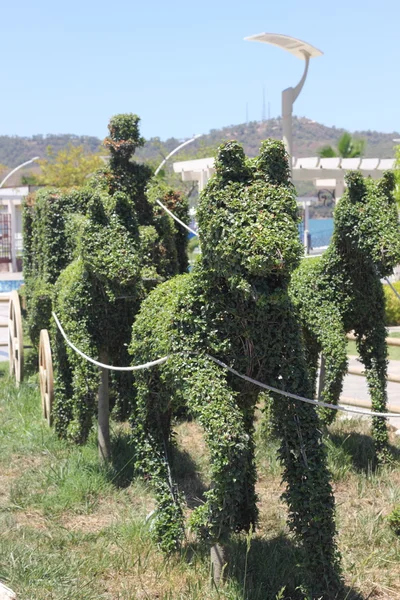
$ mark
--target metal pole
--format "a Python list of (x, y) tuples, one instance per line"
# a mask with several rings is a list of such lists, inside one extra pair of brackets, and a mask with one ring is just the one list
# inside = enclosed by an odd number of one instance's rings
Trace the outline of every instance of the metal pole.
[[(111, 457), (111, 452), (109, 426), (109, 379), (108, 370), (104, 368), (101, 368), (101, 377), (98, 394), (98, 441), (99, 457), (102, 462), (108, 462)], [(100, 362), (107, 364), (109, 359), (107, 351), (103, 350), (100, 353)]]
[(289, 87), (282, 92), (282, 117), (283, 139), (284, 145), (289, 157), (289, 163), (290, 175), (292, 178), (293, 149), (292, 136), (292, 119), (293, 105), (300, 93), (304, 85), (307, 76), (309, 65), (310, 55), (305, 51), (303, 51), (305, 62), (305, 68), (301, 79), (295, 88)]
[(289, 161), (290, 177), (292, 177), (292, 158), (293, 154), (292, 135), (292, 118), (294, 90), (291, 86), (290, 88), (285, 89), (282, 93), (282, 117), (283, 139), (284, 145), (287, 153), (289, 157)]
[(304, 203), (304, 237), (303, 241), (306, 255), (310, 253), (309, 234), (309, 204), (307, 200), (305, 200)]

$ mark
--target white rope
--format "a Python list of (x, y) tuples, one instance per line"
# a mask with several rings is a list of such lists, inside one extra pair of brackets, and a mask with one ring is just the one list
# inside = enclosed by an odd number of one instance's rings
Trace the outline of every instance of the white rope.
[(332, 409), (364, 415), (387, 418), (390, 417), (400, 417), (400, 415), (396, 413), (388, 413), (374, 412), (341, 405), (335, 405), (299, 396), (262, 383), (245, 375), (244, 375), (233, 369), (221, 361), (209, 355), (205, 356), (223, 368), (242, 379), (254, 384), (261, 388), (271, 391), (290, 398), (314, 405)]
[(128, 367), (120, 367), (108, 365), (97, 361), (91, 358), (78, 349), (77, 347), (73, 345), (67, 337), (55, 313), (52, 311), (52, 315), (59, 329), (67, 344), (76, 352), (81, 356), (91, 363), (99, 367), (104, 368), (109, 370), (124, 371), (133, 371), (150, 368), (156, 365), (162, 364), (168, 360), (168, 356), (140, 365)]
[(163, 205), (159, 199), (155, 200), (171, 217), (187, 230), (197, 237), (199, 237), (198, 236), (197, 232), (192, 229), (177, 217), (165, 206)]
[[(238, 377), (244, 380), (254, 384), (263, 389), (277, 393), (286, 397), (314, 405), (341, 411), (371, 416), (388, 418), (391, 417), (400, 417), (398, 413), (386, 413), (375, 412), (339, 405), (335, 405), (299, 396), (262, 383), (254, 379), (240, 373), (227, 365), (218, 359), (206, 354), (207, 358)], [(117, 367), (101, 363), (89, 357), (72, 344), (67, 337), (55, 313), (51, 312), (60, 331), (68, 345), (76, 352), (91, 363), (97, 366), (111, 370), (128, 371), (132, 371), (150, 368), (157, 365), (165, 363), (170, 357), (169, 355), (156, 360), (141, 365), (130, 367)]]
[(163, 159), (163, 160), (157, 168), (153, 176), (157, 176), (159, 172), (164, 165), (169, 159), (169, 158), (175, 154), (181, 149), (187, 145), (191, 143), (203, 135), (204, 134), (196, 134), (196, 135), (182, 143), (167, 155), (167, 157)]

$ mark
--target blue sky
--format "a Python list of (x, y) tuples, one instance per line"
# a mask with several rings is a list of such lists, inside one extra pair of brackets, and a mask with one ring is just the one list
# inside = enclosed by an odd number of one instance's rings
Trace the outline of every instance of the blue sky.
[(272, 117), (281, 114), (281, 90), (296, 84), (302, 73), (303, 62), (283, 50), (264, 44), (243, 41), (244, 37), (263, 31), (288, 34), (307, 41), (324, 52), (324, 56), (312, 60), (306, 84), (294, 107), (294, 114), (354, 131), (368, 129), (389, 132), (400, 129), (400, 0), (336, 0), (332, 2), (321, 0), (249, 0), (240, 3), (229, 0), (182, 1), (90, 0), (59, 2), (52, 0), (21, 0), (3, 3), (0, 43), (2, 84), (0, 134), (29, 136), (38, 133), (69, 133), (106, 136), (108, 117), (120, 112), (135, 112), (142, 118), (142, 135), (182, 138), (246, 120), (246, 103), (250, 120), (261, 120), (263, 87)]

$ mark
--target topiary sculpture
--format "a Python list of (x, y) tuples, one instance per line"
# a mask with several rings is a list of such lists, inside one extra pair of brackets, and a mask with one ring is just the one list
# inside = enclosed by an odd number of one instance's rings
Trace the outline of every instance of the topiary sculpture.
[[(290, 295), (305, 331), (308, 360), (314, 383), (316, 379), (318, 356), (321, 351), (325, 360), (325, 381), (321, 396), (325, 402), (337, 404), (341, 391), (343, 379), (347, 369), (346, 333), (354, 330), (361, 359), (364, 364), (374, 411), (385, 411), (387, 402), (386, 387), (387, 358), (384, 295), (380, 279), (391, 274), (395, 266), (400, 260), (400, 231), (396, 205), (393, 194), (395, 184), (393, 173), (387, 171), (379, 182), (364, 179), (359, 172), (351, 172), (346, 175), (347, 188), (335, 211), (334, 233), (329, 247), (320, 259), (303, 261), (292, 277)], [(387, 458), (387, 428), (383, 418), (373, 418), (372, 425), (377, 455), (381, 459)], [(332, 422), (336, 412), (323, 408), (323, 416), (326, 423)]]
[[(210, 359), (209, 355), (222, 360), (241, 373), (297, 394), (309, 395), (313, 389), (308, 377), (300, 330), (287, 291), (291, 272), (299, 262), (302, 250), (298, 237), (296, 197), (289, 178), (287, 157), (281, 142), (267, 139), (256, 159), (247, 161), (240, 145), (230, 141), (219, 148), (216, 160), (216, 173), (200, 197), (198, 216), (202, 255), (191, 274), (177, 277), (157, 287), (143, 303), (134, 325), (130, 350), (136, 365), (168, 354), (168, 360), (160, 367), (140, 372), (135, 379), (137, 386), (137, 405), (132, 424), (139, 469), (154, 482), (158, 501), (154, 530), (161, 545), (167, 552), (177, 547), (184, 532), (182, 498), (173, 481), (169, 467), (171, 444), (171, 418), (183, 407), (202, 424), (210, 454), (212, 482), (205, 504), (195, 510), (191, 518), (192, 527), (213, 544), (223, 544), (231, 532), (249, 529), (257, 520), (253, 424), (258, 388), (228, 373)], [(326, 590), (339, 564), (334, 538), (334, 504), (316, 410), (308, 405), (274, 395), (276, 427), (281, 437), (280, 455), (284, 465), (285, 496), (289, 509), (289, 527), (302, 541), (307, 564), (317, 575)]]
[[(52, 346), (55, 365), (55, 390), (54, 423), (59, 434), (81, 442), (85, 442), (91, 427), (96, 405), (100, 377), (98, 369), (87, 363), (66, 345), (55, 325), (51, 326), (51, 311), (55, 310), (70, 339), (84, 352), (94, 358), (103, 357), (102, 362), (128, 366), (129, 358), (127, 351), (133, 318), (149, 288), (171, 276), (186, 270), (185, 253), (186, 240), (173, 222), (156, 203), (157, 198), (178, 211), (183, 220), (188, 220), (188, 202), (159, 181), (150, 180), (152, 173), (148, 166), (132, 161), (135, 149), (144, 142), (139, 134), (139, 119), (135, 114), (113, 116), (110, 122), (110, 135), (104, 144), (110, 148), (110, 164), (94, 175), (85, 187), (66, 191), (45, 189), (29, 200), (24, 209), (24, 235), (25, 241), (24, 274), (27, 286), (28, 323), (32, 340), (36, 346), (41, 328), (52, 329)], [(114, 411), (121, 417), (129, 413), (132, 396), (132, 373), (118, 372), (112, 375), (111, 398)]]

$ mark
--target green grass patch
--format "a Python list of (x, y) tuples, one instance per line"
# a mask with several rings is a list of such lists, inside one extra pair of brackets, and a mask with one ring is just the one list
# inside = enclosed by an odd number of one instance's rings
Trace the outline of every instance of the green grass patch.
[[(277, 454), (278, 442), (263, 429), (260, 414), (257, 423), (257, 460), (259, 475), (260, 522), (256, 532), (249, 536), (233, 536), (229, 546), (230, 560), (226, 582), (218, 589), (210, 587), (208, 549), (192, 539), (190, 531), (181, 552), (169, 557), (163, 555), (152, 540), (151, 523), (145, 516), (155, 507), (151, 490), (143, 481), (136, 479), (133, 468), (134, 450), (130, 444), (128, 427), (123, 424), (112, 423), (113, 464), (109, 467), (99, 466), (95, 435), (83, 446), (75, 446), (58, 439), (42, 417), (39, 394), (34, 376), (17, 389), (7, 375), (7, 363), (0, 363), (0, 578), (18, 593), (19, 600), (140, 600), (144, 599), (175, 600), (273, 600), (277, 599), (309, 600), (302, 590), (297, 568), (299, 553), (286, 527), (286, 506), (280, 499), (282, 470)], [(368, 421), (340, 420), (331, 427), (326, 439), (329, 465), (332, 472), (336, 499), (340, 547), (343, 557), (345, 585), (335, 599), (400, 598), (400, 541), (388, 518), (400, 501), (399, 442), (393, 437), (393, 464), (382, 469), (375, 466)], [(176, 424), (177, 447), (173, 470), (188, 501), (188, 513), (202, 501), (202, 495), (209, 484), (209, 461), (201, 430), (195, 422)]]

